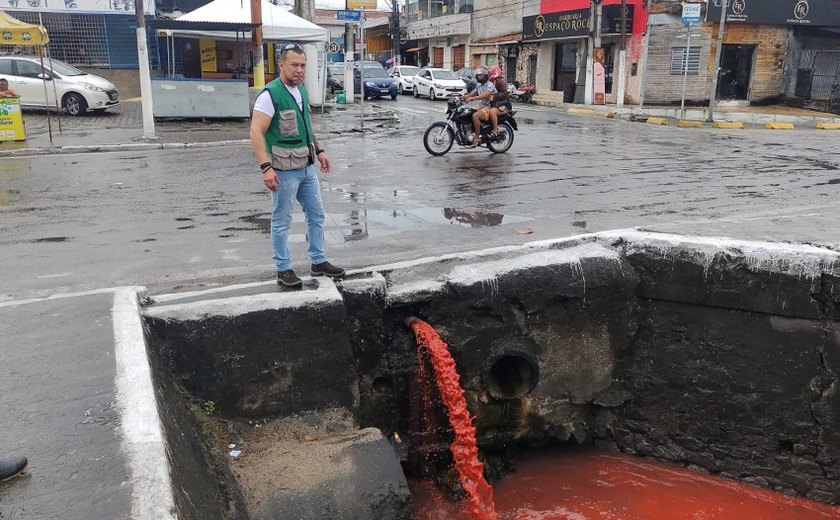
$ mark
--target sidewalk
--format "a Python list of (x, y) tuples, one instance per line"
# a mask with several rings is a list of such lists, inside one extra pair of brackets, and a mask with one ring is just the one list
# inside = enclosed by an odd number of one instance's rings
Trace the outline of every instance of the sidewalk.
[[(0, 336), (4, 341), (0, 359), (4, 372), (0, 380), (0, 409), (4, 411), (0, 435), (4, 442), (1, 456), (25, 455), (30, 465), (21, 477), (0, 485), (0, 518), (11, 520), (75, 519), (106, 520), (129, 518), (140, 520), (172, 519), (169, 509), (174, 506), (162, 435), (156, 417), (151, 377), (141, 369), (146, 362), (135, 292), (125, 291), (134, 300), (128, 311), (135, 312), (133, 326), (126, 324), (116, 293), (92, 293), (72, 298), (1, 304)], [(130, 345), (122, 339), (126, 330), (140, 339)]]
[[(743, 123), (753, 125), (764, 125), (768, 123), (790, 123), (803, 128), (814, 128), (819, 123), (840, 123), (840, 115), (804, 109), (782, 106), (752, 106), (748, 107), (716, 107), (714, 121)], [(641, 108), (637, 106), (593, 105), (571, 104), (562, 104), (573, 111), (592, 111), (611, 117), (626, 119), (641, 117), (656, 117), (677, 120), (683, 119), (689, 121), (706, 121), (708, 113), (707, 107), (686, 107), (686, 118), (681, 118), (680, 108), (671, 106), (648, 106)]]
[[(51, 145), (48, 132), (49, 125), (46, 110), (24, 110), (24, 117), (27, 133), (27, 140), (22, 142), (0, 142), (0, 157), (57, 153), (79, 153), (103, 151), (206, 147), (249, 142), (249, 119), (207, 120), (157, 120), (156, 125), (157, 139), (151, 141), (143, 139), (141, 103), (134, 101), (129, 101), (109, 110), (99, 113), (92, 112), (83, 117), (72, 117), (66, 114), (61, 115), (61, 132), (59, 132), (59, 122), (54, 112), (50, 117), (53, 133), (53, 141)], [(314, 130), (322, 140), (328, 140), (330, 136), (359, 132), (361, 113), (358, 105), (337, 106), (333, 105), (321, 116), (320, 109), (314, 109), (312, 118)], [(369, 105), (365, 106), (365, 131), (380, 131), (399, 121), (393, 112), (374, 108)]]

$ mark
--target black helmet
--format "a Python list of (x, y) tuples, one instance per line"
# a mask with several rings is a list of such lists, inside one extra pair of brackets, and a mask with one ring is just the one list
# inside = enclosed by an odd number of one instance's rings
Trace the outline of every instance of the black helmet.
[(475, 78), (479, 83), (483, 84), (487, 82), (489, 77), (489, 71), (486, 67), (482, 66), (476, 69), (474, 75), (475, 73)]

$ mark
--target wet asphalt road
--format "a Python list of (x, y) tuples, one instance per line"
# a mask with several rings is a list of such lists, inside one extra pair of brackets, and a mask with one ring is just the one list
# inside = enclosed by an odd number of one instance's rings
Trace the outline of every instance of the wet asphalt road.
[[(327, 215), (327, 248), (331, 260), (346, 267), (361, 267), (408, 259), (608, 229), (639, 226), (664, 231), (818, 243), (840, 248), (840, 159), (836, 152), (838, 134), (804, 130), (775, 133), (767, 130), (729, 131), (665, 127), (569, 115), (555, 109), (528, 106), (519, 111), (520, 130), (510, 153), (495, 156), (484, 150), (455, 150), (442, 159), (429, 156), (420, 142), (426, 125), (443, 117), (444, 103), (406, 97), (394, 102), (386, 99), (375, 104), (397, 110), (402, 123), (392, 131), (364, 136), (341, 136), (326, 143), (335, 170), (321, 179)], [(147, 285), (152, 293), (273, 277), (268, 234), (270, 201), (249, 148), (243, 146), (196, 150), (112, 153), (8, 159), (0, 161), (0, 301), (123, 285)], [(291, 238), (297, 270), (307, 272), (304, 218), (297, 214)]]

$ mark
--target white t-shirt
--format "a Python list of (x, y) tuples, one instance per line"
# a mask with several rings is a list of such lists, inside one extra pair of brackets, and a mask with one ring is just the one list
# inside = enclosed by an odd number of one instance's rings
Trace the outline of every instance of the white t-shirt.
[[(262, 91), (257, 97), (255, 101), (254, 110), (265, 114), (273, 118), (275, 113), (275, 108), (271, 97), (268, 91)], [(303, 111), (303, 99), (298, 86), (290, 87), (284, 83), (283, 84), (293, 97), (297, 103), (301, 111)]]

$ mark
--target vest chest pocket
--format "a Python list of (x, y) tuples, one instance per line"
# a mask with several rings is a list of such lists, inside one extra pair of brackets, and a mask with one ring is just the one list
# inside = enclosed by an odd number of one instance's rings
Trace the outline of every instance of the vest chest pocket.
[(299, 131), (297, 121), (297, 113), (293, 110), (288, 110), (279, 112), (280, 120), (280, 132), (282, 136), (299, 136)]

